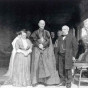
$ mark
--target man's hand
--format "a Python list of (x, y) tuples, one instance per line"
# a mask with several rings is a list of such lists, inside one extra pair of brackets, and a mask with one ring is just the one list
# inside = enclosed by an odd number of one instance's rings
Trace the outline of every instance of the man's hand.
[(88, 51), (88, 49), (85, 49), (85, 53), (87, 53)]
[(77, 61), (76, 60), (75, 57), (72, 58), (73, 62)]
[(43, 45), (41, 44), (38, 45), (40, 49), (43, 49)]

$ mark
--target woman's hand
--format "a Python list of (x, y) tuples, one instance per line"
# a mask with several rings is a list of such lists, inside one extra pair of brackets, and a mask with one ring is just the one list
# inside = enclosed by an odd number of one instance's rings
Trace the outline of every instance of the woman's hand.
[(18, 49), (17, 51), (18, 53), (22, 53), (26, 56), (33, 51), (31, 50), (33, 49), (26, 50), (22, 50)]
[(27, 46), (28, 47), (24, 50), (29, 50), (31, 48)]
[(30, 55), (28, 54), (32, 52), (32, 49), (28, 49), (30, 50), (24, 51), (24, 55), (26, 56)]
[(25, 55), (23, 56), (25, 56), (29, 55), (28, 54), (25, 50), (23, 54)]
[(32, 51), (32, 49), (30, 49), (29, 48), (28, 53), (31, 53)]

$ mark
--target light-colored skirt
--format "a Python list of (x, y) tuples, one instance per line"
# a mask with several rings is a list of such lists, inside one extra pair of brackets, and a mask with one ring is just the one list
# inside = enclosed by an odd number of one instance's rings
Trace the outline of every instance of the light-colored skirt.
[(9, 66), (7, 73), (4, 75), (2, 76), (6, 76), (11, 77), (12, 75), (13, 67), (14, 59), (16, 52), (16, 51), (17, 50), (13, 49), (10, 59)]
[(31, 84), (30, 71), (30, 65), (31, 57), (30, 53), (29, 55), (25, 57), (22, 53), (18, 53), (15, 55), (13, 67), (12, 76), (10, 77), (9, 78), (5, 83), (6, 84), (11, 84), (15, 86), (30, 86)]

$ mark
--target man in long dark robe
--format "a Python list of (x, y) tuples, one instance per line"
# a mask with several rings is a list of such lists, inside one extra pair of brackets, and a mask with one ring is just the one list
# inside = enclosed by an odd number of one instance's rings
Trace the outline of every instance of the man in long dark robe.
[(32, 55), (32, 63), (31, 70), (32, 84), (34, 85), (41, 82), (47, 84), (59, 84), (59, 77), (57, 71), (56, 73), (56, 69), (55, 65), (56, 67), (55, 63), (56, 65), (54, 53), (53, 50), (53, 48), (50, 35), (49, 31), (48, 31), (44, 29), (45, 25), (45, 21), (44, 20), (40, 20), (38, 26), (39, 24), (39, 29), (34, 32), (31, 36), (31, 37), (33, 40), (34, 45)]
[(74, 35), (73, 37), (73, 35), (69, 33), (69, 27), (65, 25), (65, 26), (62, 27), (63, 36), (58, 39), (58, 43), (57, 47), (58, 47), (57, 51), (58, 55), (58, 62), (59, 62), (58, 66), (59, 70), (58, 68), (59, 75), (61, 79), (61, 82), (66, 84), (66, 88), (71, 88), (72, 74), (71, 70), (73, 66), (73, 60), (71, 59), (74, 59), (76, 55), (78, 48), (78, 43), (75, 37)]

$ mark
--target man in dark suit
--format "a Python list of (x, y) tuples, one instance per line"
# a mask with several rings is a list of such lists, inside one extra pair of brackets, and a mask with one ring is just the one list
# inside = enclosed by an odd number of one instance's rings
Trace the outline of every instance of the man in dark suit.
[(58, 40), (57, 50), (58, 58), (58, 62), (59, 62), (58, 66), (59, 68), (58, 69), (59, 75), (61, 79), (61, 83), (63, 84), (64, 82), (66, 84), (66, 88), (71, 88), (72, 73), (71, 71), (73, 64), (73, 58), (74, 60), (78, 49), (78, 43), (75, 37), (76, 36), (74, 36), (70, 33), (69, 32), (69, 27), (66, 25), (65, 24), (62, 28), (63, 36), (61, 36)]

